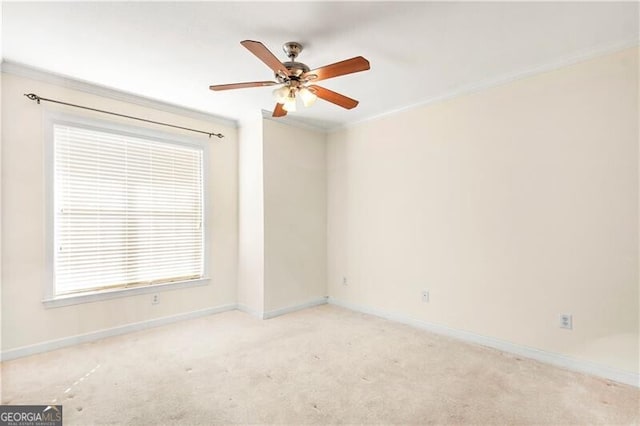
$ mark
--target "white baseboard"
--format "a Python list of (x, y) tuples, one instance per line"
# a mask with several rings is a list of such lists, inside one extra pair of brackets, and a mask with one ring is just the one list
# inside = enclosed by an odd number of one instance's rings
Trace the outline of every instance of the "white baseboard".
[(243, 304), (237, 304), (236, 309), (242, 312), (246, 313), (259, 319), (263, 319), (263, 312), (254, 310)]
[(300, 304), (266, 312), (258, 312), (242, 304), (229, 304), (211, 308), (148, 320), (73, 336), (66, 337), (8, 350), (0, 353), (0, 361), (5, 361), (58, 349), (74, 345), (98, 340), (103, 338), (115, 336), (181, 321), (219, 313), (236, 309), (249, 314), (259, 319), (269, 319), (292, 312), (327, 303), (327, 297), (323, 297)]
[(341, 301), (333, 298), (328, 298), (328, 303), (336, 306), (398, 322), (464, 341), (478, 344), (539, 361), (578, 372), (584, 373), (637, 387), (640, 387), (640, 374), (616, 369), (607, 366), (573, 358), (561, 354), (549, 352), (478, 334), (412, 318), (406, 315), (394, 313)]
[(268, 311), (262, 313), (262, 319), (268, 319), (283, 315), (289, 313), (312, 307), (327, 304), (328, 297), (323, 297), (314, 299), (304, 303), (290, 306), (274, 310)]
[(289, 313), (297, 311), (319, 305), (326, 304), (328, 299), (326, 296), (324, 297), (313, 299), (307, 302), (269, 311), (257, 311), (243, 304), (238, 304), (236, 308), (242, 312), (252, 315), (257, 318), (262, 319), (269, 319)]
[(373, 308), (341, 301), (333, 298), (323, 297), (300, 304), (265, 312), (258, 312), (250, 309), (244, 305), (231, 304), (165, 317), (158, 318), (121, 326), (44, 342), (5, 351), (0, 354), (0, 361), (5, 361), (113, 336), (129, 333), (176, 322), (200, 317), (237, 309), (261, 319), (268, 319), (300, 310), (328, 303), (348, 309), (398, 322), (426, 330), (435, 333), (478, 344), (579, 372), (601, 377), (640, 388), (640, 374), (631, 372), (618, 370), (607, 366), (573, 358), (560, 354), (549, 352), (478, 334), (412, 318), (403, 314), (393, 313)]
[(236, 309), (237, 304), (230, 304), (164, 317), (139, 322), (116, 327), (63, 338), (48, 341), (36, 344), (21, 347), (5, 351), (0, 354), (0, 361), (4, 361), (62, 348), (82, 343), (89, 342), (104, 338), (133, 332), (164, 325), (184, 320), (196, 318)]

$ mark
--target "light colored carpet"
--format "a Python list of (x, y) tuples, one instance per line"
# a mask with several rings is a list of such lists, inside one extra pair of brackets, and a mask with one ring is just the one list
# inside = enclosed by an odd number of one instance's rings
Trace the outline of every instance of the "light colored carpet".
[(301, 423), (522, 424), (639, 424), (639, 389), (564, 370), (483, 347), (467, 344), (411, 327), (326, 305), (262, 321), (236, 310), (2, 363), (2, 402), (16, 404), (47, 404), (55, 400), (64, 405), (64, 424), (128, 424)]

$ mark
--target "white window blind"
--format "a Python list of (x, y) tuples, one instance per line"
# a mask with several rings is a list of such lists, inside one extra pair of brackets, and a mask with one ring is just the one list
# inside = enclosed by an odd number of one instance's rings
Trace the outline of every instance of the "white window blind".
[(203, 181), (203, 151), (200, 147), (141, 138), (105, 131), (54, 123), (54, 268), (55, 294), (60, 295), (119, 287), (165, 283), (202, 278), (204, 273)]

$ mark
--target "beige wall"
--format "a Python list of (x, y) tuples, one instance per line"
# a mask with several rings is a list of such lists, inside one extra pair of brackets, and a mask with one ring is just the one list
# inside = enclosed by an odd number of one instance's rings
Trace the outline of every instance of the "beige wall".
[[(3, 75), (0, 71), (0, 352), (2, 349), (2, 315), (1, 311), (2, 303), (2, 236), (2, 225), (3, 221), (2, 216), (2, 185), (2, 142), (1, 138), (2, 132), (2, 79)], [(2, 388), (2, 379), (0, 373), (0, 393)], [(2, 15), (1, 8), (0, 6), (0, 20)]]
[(256, 115), (255, 119), (249, 119), (241, 123), (239, 134), (239, 248), (238, 286), (237, 293), (238, 302), (241, 308), (258, 315), (264, 311), (264, 218), (263, 173), (263, 140), (262, 115)]
[(326, 142), (324, 133), (291, 126), (271, 120), (263, 120), (264, 157), (264, 181), (265, 293), (265, 312), (306, 303), (327, 296), (326, 277)]
[[(97, 96), (4, 73), (2, 80), (2, 248), (2, 351), (42, 342), (151, 319), (236, 303), (238, 214), (237, 209), (237, 129)], [(213, 209), (207, 213), (208, 230), (211, 241), (211, 283), (205, 286), (161, 292), (159, 305), (151, 305), (151, 295), (140, 295), (64, 307), (45, 309), (43, 305), (45, 266), (45, 180), (43, 164), (43, 113), (46, 109), (64, 110), (74, 114), (89, 115), (103, 120), (110, 119), (132, 125), (130, 121), (44, 103), (40, 105), (26, 99), (23, 93), (35, 92), (42, 96), (201, 129), (221, 131), (226, 137), (221, 140), (211, 138), (209, 164), (211, 174), (207, 188), (212, 197)]]
[[(239, 135), (235, 129), (5, 74), (2, 78), (1, 210), (0, 255), (2, 350), (147, 320), (237, 302), (256, 313), (280, 309), (328, 295), (338, 300), (393, 312), (633, 372), (639, 372), (639, 254), (638, 50), (629, 50), (451, 100), (398, 113), (327, 135), (260, 118), (244, 121)], [(45, 109), (62, 109), (45, 104), (39, 106), (21, 96), (27, 92), (199, 128), (221, 130), (227, 138), (212, 141), (210, 161), (213, 209), (208, 217), (212, 241), (212, 283), (208, 286), (162, 292), (160, 305), (151, 305), (148, 294), (53, 309), (43, 308), (45, 233), (42, 114)], [(574, 331), (558, 329), (559, 313), (574, 315)], [(420, 291), (430, 290), (431, 303), (420, 303)]]
[[(329, 295), (335, 299), (408, 316), (632, 372), (639, 372), (638, 157), (638, 50), (632, 49), (439, 103), (394, 114), (331, 134), (328, 149), (328, 265)], [(574, 328), (571, 332), (558, 327), (560, 313), (573, 313)], [(421, 289), (430, 290), (430, 303), (421, 303)], [(348, 285), (342, 285), (342, 276), (348, 277)]]

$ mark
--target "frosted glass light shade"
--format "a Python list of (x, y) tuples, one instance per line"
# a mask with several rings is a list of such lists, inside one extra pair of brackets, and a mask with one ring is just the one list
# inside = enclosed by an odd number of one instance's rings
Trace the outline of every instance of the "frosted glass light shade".
[(275, 99), (277, 103), (279, 103), (284, 104), (289, 95), (290, 90), (288, 86), (283, 86), (277, 89), (276, 89), (272, 92)]
[(309, 107), (310, 106), (316, 101), (317, 97), (317, 95), (307, 88), (303, 87), (298, 92), (300, 96), (305, 107)]
[(291, 96), (287, 97), (285, 101), (284, 102), (283, 109), (288, 112), (295, 112), (296, 110), (296, 101), (295, 94), (291, 92)]

